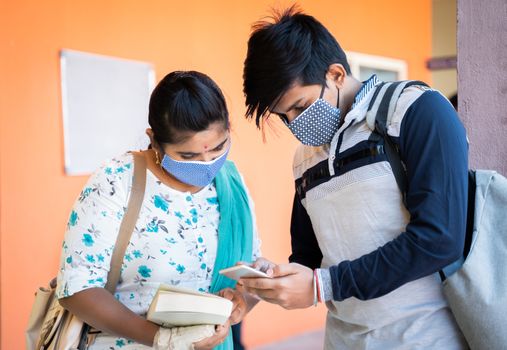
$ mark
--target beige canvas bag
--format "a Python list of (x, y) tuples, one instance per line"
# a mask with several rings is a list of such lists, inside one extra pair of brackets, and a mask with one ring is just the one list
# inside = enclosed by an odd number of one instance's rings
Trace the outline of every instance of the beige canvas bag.
[[(71, 350), (76, 349), (85, 350), (93, 341), (97, 332), (61, 306), (55, 294), (56, 284), (56, 277), (45, 287), (37, 290), (26, 330), (26, 350)], [(146, 179), (146, 160), (142, 154), (133, 152), (134, 160), (134, 172), (132, 188), (126, 213), (122, 221), (112, 257), (110, 270), (107, 279), (105, 289), (114, 294), (120, 275), (124, 255), (137, 221), (144, 196)]]

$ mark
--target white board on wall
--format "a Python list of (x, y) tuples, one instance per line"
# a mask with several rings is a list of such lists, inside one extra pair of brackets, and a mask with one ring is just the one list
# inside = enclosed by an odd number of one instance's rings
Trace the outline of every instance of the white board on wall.
[(70, 175), (83, 175), (91, 173), (108, 159), (128, 151), (146, 148), (149, 142), (145, 132), (148, 125), (148, 108), (149, 98), (155, 83), (154, 67), (149, 63), (64, 49), (60, 52), (64, 138), (65, 172)]

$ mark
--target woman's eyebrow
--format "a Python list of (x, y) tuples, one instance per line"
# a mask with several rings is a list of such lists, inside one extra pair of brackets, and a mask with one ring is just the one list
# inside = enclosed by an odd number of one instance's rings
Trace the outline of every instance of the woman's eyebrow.
[[(202, 153), (189, 152), (181, 151), (176, 153), (180, 154), (178, 155), (189, 156), (196, 156)], [(215, 150), (221, 147), (229, 140), (229, 136), (227, 136), (227, 138), (218, 145), (211, 150)]]
[(228, 135), (227, 138), (222, 142), (220, 144), (213, 148), (213, 150), (215, 150), (221, 147), (228, 141), (229, 137)]
[(200, 154), (201, 153), (187, 152), (181, 151), (183, 152), (176, 152), (180, 155), (187, 156), (196, 156)]

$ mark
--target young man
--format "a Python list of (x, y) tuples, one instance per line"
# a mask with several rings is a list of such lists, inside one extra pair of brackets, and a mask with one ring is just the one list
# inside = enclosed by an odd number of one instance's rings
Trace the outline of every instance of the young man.
[(257, 125), (270, 116), (278, 115), (302, 143), (294, 156), (295, 194), (291, 223), (292, 253), (289, 264), (276, 265), (266, 260), (257, 261), (254, 265), (269, 272), (273, 278), (243, 279), (242, 283), (249, 291), (268, 301), (289, 309), (307, 307), (324, 300), (328, 308), (325, 342), (325, 349), (463, 349), (466, 344), (443, 295), (438, 271), (460, 258), (463, 249), (467, 204), (467, 144), (465, 131), (450, 103), (438, 92), (421, 85), (406, 88), (397, 102), (389, 122), (388, 133), (397, 145), (406, 169), (408, 186), (405, 205), (390, 165), (381, 147), (383, 140), (375, 140), (364, 116), (379, 83), (375, 75), (363, 83), (351, 76), (345, 53), (327, 30), (316, 19), (291, 9), (275, 18), (274, 23), (262, 22), (256, 25), (249, 40), (244, 69), (244, 92), (246, 96), (247, 117), (256, 119)]

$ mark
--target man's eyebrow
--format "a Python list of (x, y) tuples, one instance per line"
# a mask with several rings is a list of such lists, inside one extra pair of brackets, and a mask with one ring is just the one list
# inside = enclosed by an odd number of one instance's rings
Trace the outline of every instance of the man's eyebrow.
[[(292, 104), (292, 106), (285, 112), (288, 112), (295, 108), (303, 99), (303, 97), (301, 97), (301, 98), (297, 100), (297, 101)], [(275, 111), (271, 111), (271, 113), (278, 114), (276, 115), (284, 114), (286, 113), (279, 113)]]

